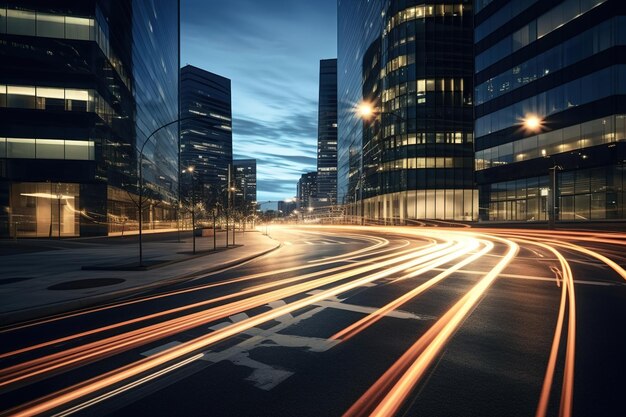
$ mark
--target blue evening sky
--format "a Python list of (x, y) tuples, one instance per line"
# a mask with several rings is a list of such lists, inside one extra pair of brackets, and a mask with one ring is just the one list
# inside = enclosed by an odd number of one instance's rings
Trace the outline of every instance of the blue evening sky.
[(279, 200), (295, 196), (297, 181), (302, 173), (316, 169), (317, 114), (319, 59), (336, 58), (336, 0), (181, 0), (181, 65), (190, 64), (232, 79), (233, 145), (235, 158), (257, 158), (258, 201)]

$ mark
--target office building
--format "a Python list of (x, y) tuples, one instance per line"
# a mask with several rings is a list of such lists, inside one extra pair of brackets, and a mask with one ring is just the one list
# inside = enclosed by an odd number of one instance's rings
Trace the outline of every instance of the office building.
[(336, 205), (337, 197), (337, 59), (332, 59), (320, 60), (318, 127), (317, 170), (317, 197), (316, 206), (321, 207), (331, 207)]
[[(472, 1), (460, 1), (448, 4), (426, 5), (417, 1), (364, 2), (341, 0), (338, 5), (339, 39), (339, 193), (347, 205), (349, 215), (389, 223), (404, 223), (411, 219), (473, 220), (477, 215), (477, 192), (474, 187), (473, 170), (473, 72)], [(358, 108), (365, 117), (360, 120)]]
[(305, 174), (302, 174), (297, 187), (297, 209), (308, 209), (309, 207), (313, 207), (317, 194), (317, 179), (318, 175), (317, 171), (313, 171)]
[(236, 209), (243, 213), (252, 213), (257, 200), (257, 168), (255, 159), (242, 159), (233, 161), (234, 200), (234, 205)]
[[(178, 177), (178, 112), (179, 2), (149, 2), (141, 1), (113, 2), (98, 0), (71, 1), (57, 0), (25, 0), (0, 2), (0, 213), (0, 236), (29, 237), (64, 237), (98, 235), (138, 227), (138, 167), (142, 164), (146, 200), (143, 218), (147, 228), (168, 227), (176, 224)], [(163, 129), (159, 127), (174, 121), (172, 125)], [(151, 140), (143, 148), (143, 143), (151, 135)]]
[(296, 211), (297, 207), (297, 199), (295, 198), (292, 200), (278, 201), (277, 204), (278, 212), (280, 217), (287, 217), (291, 215)]
[[(193, 167), (194, 189), (197, 201), (201, 201), (208, 210), (218, 205), (225, 207), (227, 195), (229, 166), (233, 164), (232, 147), (232, 125), (231, 80), (187, 64), (181, 70), (180, 100), (181, 110), (181, 168)], [(181, 192), (184, 198), (190, 195), (191, 178), (181, 176)]]
[(477, 1), (475, 46), (476, 52), (476, 175), (480, 190), (481, 220), (546, 221), (579, 221), (626, 218), (625, 194), (626, 126), (626, 64), (624, 52), (626, 47), (626, 3), (618, 0), (506, 1), (483, 1)]

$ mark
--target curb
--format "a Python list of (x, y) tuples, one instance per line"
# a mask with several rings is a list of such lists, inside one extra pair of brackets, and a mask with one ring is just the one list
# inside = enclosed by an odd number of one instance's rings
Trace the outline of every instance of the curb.
[(160, 280), (149, 284), (122, 289), (82, 298), (26, 309), (12, 311), (0, 314), (0, 331), (6, 330), (7, 327), (11, 326), (27, 324), (28, 322), (43, 318), (47, 318), (69, 312), (77, 312), (113, 299), (133, 295), (174, 284), (182, 283), (201, 276), (225, 270), (253, 260), (272, 252), (280, 248), (283, 245), (279, 242), (276, 246), (258, 253), (246, 256), (215, 266), (172, 278)]

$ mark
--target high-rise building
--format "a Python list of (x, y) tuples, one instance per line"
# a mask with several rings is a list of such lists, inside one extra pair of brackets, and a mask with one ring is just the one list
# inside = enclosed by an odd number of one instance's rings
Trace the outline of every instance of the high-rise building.
[(257, 200), (257, 175), (256, 159), (242, 159), (233, 161), (233, 178), (235, 191), (234, 192), (234, 202), (235, 208), (243, 213), (253, 212), (255, 204)]
[(561, 220), (576, 221), (581, 220), (626, 218), (626, 168), (626, 65), (622, 62), (626, 45), (626, 2), (619, 0), (503, 1), (477, 1), (475, 46), (476, 52), (476, 175), (480, 190), (481, 218), (485, 220)]
[(313, 207), (314, 202), (316, 198), (317, 188), (317, 179), (318, 175), (317, 171), (313, 171), (305, 174), (302, 174), (297, 187), (297, 209), (308, 209), (309, 207)]
[(335, 205), (337, 200), (337, 59), (329, 59), (320, 61), (319, 92), (318, 129), (317, 170), (317, 205), (321, 207), (331, 207)]
[(370, 45), (380, 38), (383, 28), (384, 17), (382, 13), (384, 9), (384, 0), (373, 0), (366, 2), (358, 0), (339, 0), (338, 5), (338, 58), (337, 62), (338, 80), (338, 127), (337, 172), (337, 202), (342, 205), (355, 204), (355, 192), (360, 176), (362, 162), (361, 158), (363, 145), (363, 121), (355, 115), (355, 108), (363, 99), (363, 65), (365, 49)]
[[(233, 162), (232, 149), (232, 125), (231, 80), (190, 65), (181, 68), (181, 168), (194, 167), (194, 191), (197, 200), (202, 201), (209, 210), (218, 203), (223, 206), (226, 202), (228, 182), (228, 171)], [(185, 196), (189, 195), (191, 182), (182, 175), (181, 180), (181, 194)]]
[(0, 235), (24, 237), (105, 235), (109, 232), (138, 226), (138, 167), (142, 163), (144, 195), (147, 199), (143, 218), (147, 227), (175, 224), (178, 181), (178, 126), (179, 2), (164, 2), (83, 0), (23, 0), (0, 2), (0, 222)]
[[(477, 192), (474, 188), (473, 167), (473, 17), (471, 0), (460, 0), (450, 4), (424, 5), (422, 1), (370, 1), (343, 0), (338, 3), (339, 37), (339, 155), (340, 195), (348, 206), (348, 215), (389, 222), (404, 222), (408, 219), (428, 218), (432, 219), (473, 220), (477, 215)], [(360, 120), (357, 107), (369, 109), (369, 117)]]

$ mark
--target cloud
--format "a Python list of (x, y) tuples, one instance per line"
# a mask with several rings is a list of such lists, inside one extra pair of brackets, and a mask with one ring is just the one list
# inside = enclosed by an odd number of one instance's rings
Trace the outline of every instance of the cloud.
[(182, 5), (182, 61), (230, 78), (232, 82), (233, 116), (233, 150), (237, 157), (257, 158), (259, 199), (267, 199), (280, 193), (288, 193), (281, 198), (292, 196), (300, 175), (315, 168), (316, 149), (319, 60), (336, 56), (336, 0), (317, 0), (313, 2), (296, 0), (232, 0), (225, 2), (198, 0), (186, 0)]

